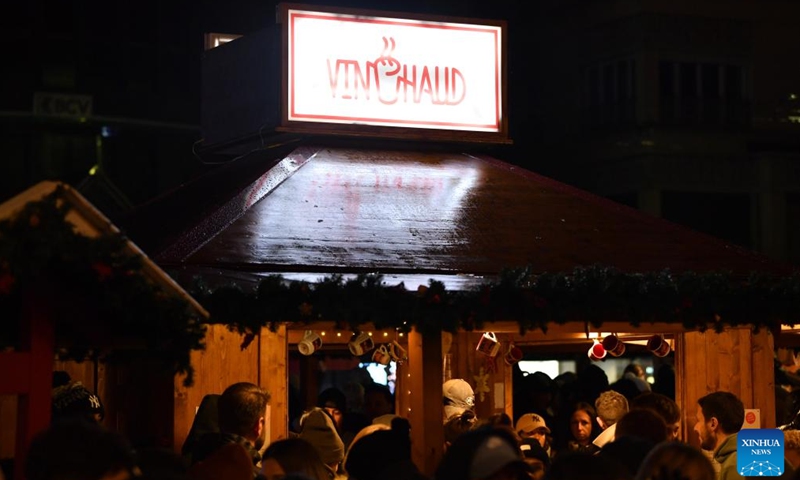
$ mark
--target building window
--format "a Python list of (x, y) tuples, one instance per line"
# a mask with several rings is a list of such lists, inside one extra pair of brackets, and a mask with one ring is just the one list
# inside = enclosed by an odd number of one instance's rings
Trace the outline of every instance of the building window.
[(589, 66), (584, 69), (584, 95), (585, 125), (592, 127), (602, 126), (613, 127), (631, 125), (635, 124), (636, 118), (636, 62), (632, 59), (619, 59)]
[(667, 125), (748, 125), (750, 120), (748, 97), (745, 90), (746, 80), (745, 68), (741, 66), (716, 63), (702, 63), (662, 61), (659, 64), (660, 122)]

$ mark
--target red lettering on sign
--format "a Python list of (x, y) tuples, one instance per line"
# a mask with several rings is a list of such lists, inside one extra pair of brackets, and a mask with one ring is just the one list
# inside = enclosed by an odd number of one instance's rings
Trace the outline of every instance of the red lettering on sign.
[(356, 60), (348, 59), (327, 59), (327, 68), (332, 98), (339, 98), (345, 100), (371, 100), (373, 92), (380, 103), (390, 105), (398, 102), (419, 104), (428, 103), (435, 105), (459, 105), (466, 97), (466, 82), (463, 74), (457, 67), (443, 66), (424, 66), (401, 64), (393, 55), (396, 44), (394, 39), (383, 37), (384, 48), (377, 60), (360, 63)]

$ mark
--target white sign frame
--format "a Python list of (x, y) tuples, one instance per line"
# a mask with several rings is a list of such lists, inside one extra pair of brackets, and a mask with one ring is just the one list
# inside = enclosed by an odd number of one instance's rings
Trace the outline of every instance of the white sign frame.
[(284, 130), (329, 133), (348, 132), (381, 136), (412, 136), (455, 137), (460, 140), (507, 142), (506, 74), (507, 36), (505, 21), (437, 17), (281, 3), (280, 14), (283, 30), (282, 126)]

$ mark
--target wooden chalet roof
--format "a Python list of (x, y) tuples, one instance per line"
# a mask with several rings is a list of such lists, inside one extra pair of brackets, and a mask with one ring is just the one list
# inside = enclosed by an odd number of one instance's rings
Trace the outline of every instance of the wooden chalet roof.
[[(792, 268), (755, 253), (596, 196), (488, 156), (446, 152), (302, 147), (269, 160), (267, 152), (255, 152), (238, 161), (242, 175), (226, 172), (205, 178), (140, 211), (128, 223), (133, 239), (153, 246), (153, 257), (183, 282), (195, 274), (219, 280), (252, 281), (266, 274), (279, 273), (288, 278), (317, 279), (329, 273), (383, 273), (388, 281), (426, 283), (429, 278), (441, 279), (454, 288), (496, 275), (505, 268), (530, 265), (538, 272), (568, 272), (578, 266), (601, 264), (628, 272), (671, 271), (727, 271), (743, 275), (756, 271), (787, 275)], [(239, 186), (223, 194), (214, 179), (235, 178)], [(203, 194), (211, 205), (201, 208)], [(185, 198), (192, 191), (195, 200)]]

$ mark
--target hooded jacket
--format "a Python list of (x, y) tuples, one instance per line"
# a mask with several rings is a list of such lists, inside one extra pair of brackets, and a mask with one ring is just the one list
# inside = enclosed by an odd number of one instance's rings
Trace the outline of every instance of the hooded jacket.
[(737, 433), (727, 437), (717, 450), (714, 453), (714, 460), (718, 462), (721, 466), (718, 478), (720, 480), (729, 480), (742, 479), (746, 478), (738, 474), (737, 465)]

